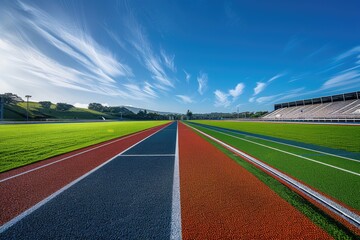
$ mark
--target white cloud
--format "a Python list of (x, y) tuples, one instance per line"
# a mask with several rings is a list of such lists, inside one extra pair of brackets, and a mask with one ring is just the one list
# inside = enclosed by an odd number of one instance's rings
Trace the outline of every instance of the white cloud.
[(264, 83), (265, 82), (257, 82), (257, 84), (255, 88), (254, 87), (254, 92), (253, 96), (255, 96), (264, 91), (269, 84), (279, 78), (285, 75), (284, 73), (280, 73), (274, 76)]
[(152, 85), (147, 82), (145, 82), (143, 86), (138, 84), (130, 83), (123, 84), (123, 85), (126, 89), (129, 95), (133, 96), (133, 99), (140, 100), (142, 100), (150, 98), (156, 98), (157, 96), (156, 92), (153, 89)]
[(258, 103), (267, 103), (274, 99), (275, 98), (282, 95), (283, 94), (279, 94), (275, 95), (262, 97), (257, 98), (256, 101)]
[(278, 74), (274, 76), (267, 81), (269, 83), (285, 75), (286, 74), (281, 73), (279, 74)]
[(249, 100), (249, 102), (253, 103), (256, 99), (255, 97), (251, 97)]
[(165, 64), (172, 72), (176, 72), (176, 69), (174, 61), (175, 57), (175, 55), (171, 55), (171, 56), (167, 54), (166, 55), (165, 49), (164, 51), (162, 48), (160, 52), (162, 57)]
[(337, 61), (344, 59), (351, 56), (355, 54), (359, 54), (360, 52), (360, 46), (357, 46), (341, 54), (337, 57), (334, 59)]
[[(227, 94), (221, 91), (222, 90), (217, 90), (214, 92), (215, 96), (215, 106), (218, 107), (226, 107), (230, 106), (232, 102), (233, 102), (243, 93), (245, 86), (245, 84), (243, 83), (238, 83), (235, 87), (234, 89), (230, 89)], [(232, 96), (232, 101), (231, 99)]]
[(254, 93), (253, 95), (255, 96), (262, 92), (265, 88), (266, 88), (267, 84), (262, 82), (257, 82), (257, 84), (255, 88), (254, 89)]
[(75, 103), (74, 106), (78, 108), (83, 108), (87, 109), (88, 108), (88, 104), (84, 103)]
[(2, 76), (0, 82), (7, 82), (7, 89), (15, 89), (19, 92), (29, 91), (28, 88), (39, 93), (38, 89), (47, 89), (53, 91), (50, 95), (62, 95), (57, 92), (65, 93), (59, 87), (73, 90), (119, 97), (126, 99), (144, 99), (155, 95), (149, 87), (144, 87), (141, 94), (136, 96), (119, 88), (119, 81), (123, 78), (133, 77), (132, 69), (127, 65), (121, 62), (107, 49), (99, 44), (82, 28), (76, 25), (77, 20), (70, 26), (65, 24), (58, 19), (54, 19), (51, 15), (40, 9), (26, 3), (18, 2), (18, 8), (28, 13), (24, 15), (14, 8), (9, 7), (0, 10), (0, 71)]
[(230, 106), (231, 103), (229, 99), (229, 94), (227, 94), (219, 90), (217, 90), (214, 92), (215, 96), (215, 106), (218, 107), (226, 107)]
[(200, 95), (204, 95), (203, 94), (206, 90), (207, 89), (208, 77), (206, 73), (202, 73), (202, 71), (198, 77), (197, 76), (198, 86), (198, 91)]
[(91, 36), (78, 27), (68, 27), (41, 10), (37, 8), (21, 2), (19, 2), (19, 6), (31, 16), (22, 18), (22, 22), (25, 26), (24, 27), (29, 27), (35, 31), (56, 48), (65, 53), (76, 60), (89, 70), (95, 69), (99, 74), (100, 71), (107, 75), (114, 76), (132, 76), (132, 71), (130, 67), (125, 64), (121, 63), (112, 56), (111, 52), (98, 44)]
[(234, 98), (236, 98), (242, 94), (245, 87), (246, 86), (242, 83), (240, 83), (236, 85), (235, 89), (233, 89), (229, 90), (229, 94)]
[(176, 95), (176, 96), (182, 103), (189, 104), (194, 102), (191, 97), (184, 95)]
[(187, 83), (189, 83), (191, 76), (191, 75), (184, 70), (183, 70), (185, 74), (185, 78)]
[(322, 85), (321, 89), (326, 89), (338, 87), (342, 87), (346, 85), (350, 85), (355, 83), (359, 83), (360, 81), (360, 72), (358, 71), (347, 71), (349, 72), (342, 73), (335, 76), (328, 80)]
[[(162, 58), (157, 55), (154, 51), (143, 30), (142, 26), (137, 23), (133, 16), (129, 16), (127, 26), (130, 34), (130, 38), (128, 40), (129, 44), (133, 47), (136, 52), (136, 56), (140, 56), (139, 60), (147, 69), (152, 75), (152, 79), (155, 80), (153, 86), (162, 90), (167, 91), (174, 87), (174, 83), (168, 75), (165, 69), (165, 67), (175, 68), (174, 63), (172, 57), (167, 56), (164, 51), (161, 52)], [(162, 59), (163, 58), (165, 63), (163, 63)]]

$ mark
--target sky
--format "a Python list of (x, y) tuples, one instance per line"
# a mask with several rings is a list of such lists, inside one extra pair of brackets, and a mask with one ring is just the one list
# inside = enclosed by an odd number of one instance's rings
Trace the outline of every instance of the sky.
[(164, 0), (99, 1), (95, 0), (71, 1), (58, 0), (46, 1), (34, 0), (28, 1), (0, 0), (0, 93), (11, 92), (20, 96), (31, 95), (33, 101), (64, 102), (85, 108), (91, 101), (112, 106), (126, 105), (160, 111), (184, 113), (189, 109), (195, 113), (250, 111), (272, 111), (275, 103), (279, 103), (356, 91), (360, 91), (360, 1), (305, 0), (301, 1), (258, 1), (248, 0), (244, 1)]

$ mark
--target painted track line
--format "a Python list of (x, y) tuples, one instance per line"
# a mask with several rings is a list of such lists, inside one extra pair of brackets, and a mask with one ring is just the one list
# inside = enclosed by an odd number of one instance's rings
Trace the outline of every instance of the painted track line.
[(171, 228), (170, 239), (173, 240), (181, 240), (182, 238), (181, 216), (180, 194), (180, 186), (179, 165), (179, 149), (178, 132), (179, 124), (177, 121), (176, 143), (175, 155), (174, 170), (173, 184), (172, 201), (172, 207), (171, 224)]
[[(83, 154), (89, 152), (103, 147), (109, 145), (126, 139), (137, 135), (143, 133), (152, 129), (153, 128), (150, 128), (143, 131), (137, 132), (133, 134), (125, 136), (126, 137), (120, 137), (120, 138), (110, 142), (105, 143), (100, 145), (75, 154), (70, 156), (65, 157), (50, 163), (45, 164), (23, 172), (14, 175), (0, 180), (0, 183), (4, 182), (9, 180), (20, 176), (37, 170), (41, 169), (60, 162), (64, 161), (69, 159)], [(167, 123), (166, 126), (168, 125)]]
[(357, 162), (360, 162), (360, 160), (347, 157), (335, 154), (329, 153), (322, 151), (317, 150), (309, 148), (307, 148), (291, 144), (285, 143), (278, 141), (268, 139), (257, 136), (255, 136), (244, 133), (237, 132), (237, 130), (233, 131), (231, 131), (231, 130), (210, 125), (206, 126), (204, 124), (200, 124), (196, 123), (195, 124), (205, 128), (212, 129), (207, 127), (210, 126), (228, 132), (233, 133), (238, 135), (242, 135), (254, 138), (260, 139), (265, 141), (272, 142), (279, 144), (297, 148), (309, 151), (320, 153), (322, 154), (340, 158)]
[(174, 154), (124, 154), (120, 156), (124, 157), (172, 157), (176, 155)]
[(189, 127), (203, 135), (218, 143), (233, 152), (237, 154), (251, 162), (272, 175), (277, 177), (289, 184), (301, 192), (322, 205), (351, 224), (360, 229), (360, 216), (346, 208), (328, 198), (313, 190), (305, 185), (286, 175), (255, 158), (221, 141), (216, 138), (197, 129), (191, 126), (187, 125)]
[(342, 171), (355, 175), (360, 176), (360, 173), (355, 172), (329, 164), (309, 158), (296, 154), (289, 152), (263, 144), (259, 143), (246, 139), (245, 139), (229, 134), (216, 130), (210, 128), (206, 128), (209, 129), (211, 131), (220, 133), (224, 135), (228, 136), (244, 141), (248, 142), (267, 148), (284, 153), (290, 155), (310, 161), (323, 165), (336, 169)]
[(168, 126), (168, 124), (167, 123), (164, 127), (153, 133), (141, 140), (124, 150), (120, 153), (116, 155), (100, 165), (93, 169), (87, 173), (76, 179), (60, 189), (47, 197), (33, 206), (12, 219), (1, 226), (0, 227), (0, 234), (4, 232), (12, 226), (44, 205), (53, 199), (66, 190), (91, 174), (107, 164), (119, 156), (123, 153), (134, 147), (147, 139), (154, 135)]

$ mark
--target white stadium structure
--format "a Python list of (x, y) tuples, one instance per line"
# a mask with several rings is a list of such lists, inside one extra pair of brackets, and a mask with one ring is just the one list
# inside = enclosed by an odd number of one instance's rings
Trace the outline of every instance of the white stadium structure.
[(360, 122), (360, 91), (354, 92), (336, 95), (296, 101), (277, 104), (274, 105), (275, 110), (264, 116), (262, 120), (285, 121), (308, 121), (331, 122)]

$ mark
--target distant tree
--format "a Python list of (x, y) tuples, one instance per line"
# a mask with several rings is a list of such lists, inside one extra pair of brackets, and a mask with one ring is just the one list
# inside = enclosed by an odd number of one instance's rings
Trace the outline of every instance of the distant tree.
[(75, 106), (65, 103), (57, 103), (56, 105), (56, 109), (60, 111), (66, 111), (74, 107)]
[(186, 115), (188, 120), (191, 120), (192, 118), (193, 113), (189, 110), (188, 109)]
[(50, 101), (40, 101), (39, 103), (42, 107), (46, 109), (50, 109), (50, 108), (52, 104)]
[(94, 110), (95, 111), (104, 112), (104, 106), (102, 104), (98, 103), (91, 103), (88, 105), (88, 109)]
[(2, 94), (2, 95), (4, 103), (9, 105), (11, 104), (15, 104), (19, 102), (23, 102), (23, 99), (17, 95), (12, 93), (6, 93)]

